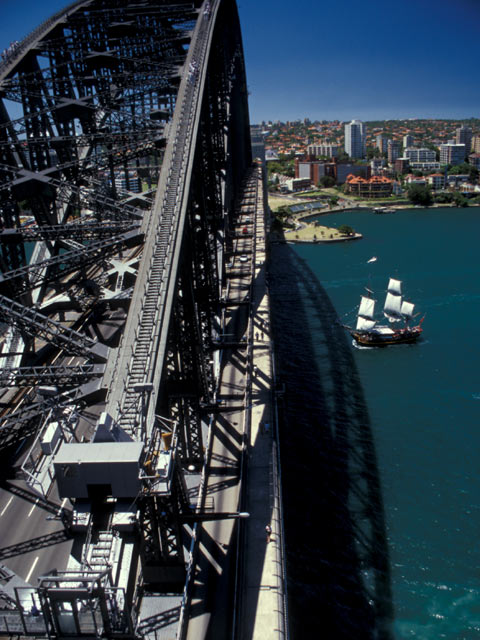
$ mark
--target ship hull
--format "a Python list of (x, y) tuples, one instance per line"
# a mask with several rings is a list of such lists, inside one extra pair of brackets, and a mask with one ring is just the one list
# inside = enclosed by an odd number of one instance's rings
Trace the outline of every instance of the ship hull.
[(384, 334), (373, 331), (367, 331), (361, 332), (353, 330), (351, 331), (351, 335), (358, 344), (365, 346), (387, 346), (399, 344), (410, 344), (416, 342), (422, 334), (422, 327), (418, 326), (412, 328), (396, 330), (389, 334)]

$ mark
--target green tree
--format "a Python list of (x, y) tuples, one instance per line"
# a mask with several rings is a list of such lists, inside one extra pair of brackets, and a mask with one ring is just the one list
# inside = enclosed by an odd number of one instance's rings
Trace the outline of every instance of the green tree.
[(336, 206), (339, 200), (339, 196), (333, 195), (329, 198), (329, 203), (330, 207)]
[(339, 226), (338, 231), (343, 235), (348, 235), (346, 236), (354, 235), (355, 233), (354, 229), (348, 225), (344, 224)]
[(440, 203), (450, 203), (454, 200), (453, 195), (451, 192), (441, 192), (436, 194), (435, 193), (434, 198), (435, 202)]
[(337, 156), (337, 163), (346, 163), (351, 162), (351, 159), (347, 153), (343, 151), (340, 151)]
[(331, 176), (327, 175), (320, 177), (319, 184), (324, 188), (326, 188), (331, 187), (335, 185), (335, 179)]
[(378, 158), (382, 157), (382, 153), (378, 147), (367, 147), (366, 152), (366, 154), (367, 160), (371, 160), (373, 158)]
[(475, 166), (469, 165), (469, 181), (473, 183), (478, 181), (479, 175), (479, 171)]
[(407, 193), (408, 198), (413, 204), (425, 206), (429, 206), (433, 203), (433, 198), (432, 193), (430, 188), (425, 186), (419, 185), (409, 185)]
[(287, 218), (291, 215), (291, 211), (289, 206), (285, 205), (281, 205), (275, 212), (275, 215), (280, 218)]
[(453, 199), (457, 207), (467, 207), (469, 206), (469, 202), (467, 198), (462, 194), (456, 191), (453, 195)]
[(473, 169), (471, 165), (465, 162), (460, 164), (452, 166), (448, 171), (449, 174), (454, 175), (465, 174), (469, 174), (470, 170)]

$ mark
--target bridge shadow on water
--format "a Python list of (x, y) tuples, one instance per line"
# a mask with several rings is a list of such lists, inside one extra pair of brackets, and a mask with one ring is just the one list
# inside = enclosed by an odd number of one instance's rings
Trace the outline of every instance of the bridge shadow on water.
[(313, 272), (289, 245), (273, 245), (270, 266), (270, 286), (273, 328), (276, 349), (278, 382), (285, 383), (285, 393), (279, 403), (284, 514), (285, 520), (290, 628), (293, 640), (318, 637), (363, 640), (388, 640), (393, 637), (391, 626), (393, 615), (390, 569), (383, 504), (375, 450), (368, 412), (349, 340), (326, 293)]

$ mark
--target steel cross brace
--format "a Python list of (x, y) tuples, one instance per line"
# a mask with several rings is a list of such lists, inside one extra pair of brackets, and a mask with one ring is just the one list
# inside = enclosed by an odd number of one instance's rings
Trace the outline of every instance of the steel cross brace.
[(68, 386), (73, 387), (83, 384), (94, 377), (99, 377), (103, 375), (105, 367), (100, 364), (83, 364), (85, 365), (69, 366), (55, 365), (57, 366), (4, 368), (0, 369), (0, 387), (18, 387), (44, 385), (54, 385), (63, 388)]
[(0, 319), (7, 323), (16, 327), (21, 331), (34, 338), (39, 337), (54, 345), (60, 349), (87, 359), (99, 362), (105, 362), (108, 356), (108, 346), (98, 343), (77, 331), (64, 327), (61, 323), (50, 319), (35, 309), (24, 306), (0, 294)]
[(132, 231), (111, 239), (93, 243), (80, 250), (68, 251), (43, 261), (25, 266), (0, 275), (0, 286), (12, 282), (16, 294), (19, 295), (38, 286), (43, 283), (58, 282), (60, 277), (116, 254), (122, 245), (133, 246), (143, 241), (143, 234), (138, 231)]

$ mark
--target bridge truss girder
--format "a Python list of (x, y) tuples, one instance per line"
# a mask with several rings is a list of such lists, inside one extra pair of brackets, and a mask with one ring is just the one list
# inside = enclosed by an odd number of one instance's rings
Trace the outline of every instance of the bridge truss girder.
[(39, 385), (54, 385), (59, 388), (74, 387), (85, 383), (94, 377), (102, 377), (105, 368), (104, 365), (94, 364), (86, 364), (74, 366), (58, 365), (39, 367), (14, 367), (10, 368), (6, 367), (0, 370), (0, 387), (35, 387)]
[[(25, 116), (15, 121), (0, 118), (0, 217), (4, 227), (20, 229), (21, 215), (32, 214), (38, 233), (51, 255), (65, 261), (66, 239), (86, 240), (67, 227), (80, 226), (85, 218), (107, 227), (140, 220), (145, 239), (126, 325), (118, 350), (111, 350), (103, 381), (107, 384), (105, 406), (119, 426), (134, 439), (145, 441), (146, 456), (156, 455), (160, 427), (152, 426), (157, 413), (176, 425), (170, 489), (162, 494), (146, 486), (140, 497), (140, 549), (145, 583), (182, 586), (185, 573), (183, 524), (191, 514), (184, 469), (193, 463), (198, 471), (203, 461), (203, 433), (206, 406), (212, 406), (215, 390), (212, 338), (217, 333), (227, 233), (243, 174), (251, 160), (247, 98), (239, 24), (233, 0), (212, 0), (209, 12), (200, 9), (201, 1), (137, 5), (121, 0), (91, 0), (79, 3), (57, 23), (47, 28), (39, 41), (3, 76), (0, 66), (0, 109), (14, 100), (21, 105)], [(33, 309), (0, 296), (0, 317), (27, 336), (49, 343), (59, 357), (68, 352), (84, 360), (102, 361), (102, 346), (90, 338), (96, 302), (83, 314), (71, 304), (69, 326), (37, 308), (51, 310), (52, 293), (58, 282), (44, 281)], [(21, 251), (28, 234), (17, 231), (7, 243), (0, 238), (4, 273), (26, 266)], [(148, 195), (132, 193), (136, 179), (149, 187)], [(146, 253), (151, 236), (158, 241), (151, 253)], [(78, 274), (88, 265), (79, 253)], [(17, 277), (16, 295), (26, 290)], [(41, 380), (49, 380), (46, 362)], [(35, 252), (33, 262), (41, 262), (40, 252)], [(100, 268), (91, 278), (102, 279)], [(157, 194), (150, 189), (158, 181)]]

